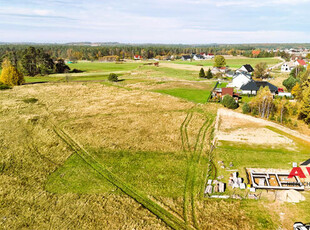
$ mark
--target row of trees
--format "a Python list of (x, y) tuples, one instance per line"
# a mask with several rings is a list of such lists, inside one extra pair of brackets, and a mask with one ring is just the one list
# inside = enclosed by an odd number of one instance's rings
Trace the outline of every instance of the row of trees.
[[(180, 58), (183, 54), (200, 53), (213, 53), (219, 55), (246, 55), (251, 54), (255, 47), (248, 45), (202, 45), (198, 46), (192, 45), (157, 45), (153, 44), (147, 45), (112, 44), (103, 44), (99, 46), (92, 46), (80, 44), (73, 45), (34, 45), (35, 49), (42, 50), (53, 59), (58, 58), (66, 59), (74, 61), (77, 60), (99, 60), (103, 57), (108, 56), (116, 56), (120, 59), (133, 59), (134, 55), (141, 55), (145, 59), (158, 58), (162, 56), (169, 56), (173, 55)], [(0, 45), (0, 58), (10, 52), (18, 52), (27, 48), (25, 45)], [(268, 57), (279, 55), (275, 53), (273, 54), (268, 53)], [(260, 55), (264, 54), (263, 50)]]
[(201, 78), (212, 79), (213, 77), (213, 75), (210, 68), (208, 70), (206, 74), (203, 68), (201, 68), (199, 74), (199, 78)]
[(281, 123), (284, 123), (288, 121), (291, 121), (291, 117), (296, 116), (301, 120), (303, 120), (306, 124), (310, 124), (310, 80), (309, 77), (306, 84), (305, 82), (302, 86), (298, 84), (295, 88), (297, 94), (295, 97), (298, 103), (291, 102), (287, 99), (283, 97), (274, 97), (271, 93), (268, 87), (262, 88), (258, 91), (257, 95), (252, 99), (250, 103), (245, 103), (242, 108), (244, 113), (251, 113), (267, 119), (276, 120)]
[(296, 115), (298, 112), (298, 108), (297, 104), (292, 103), (287, 99), (283, 97), (278, 97), (274, 98), (268, 87), (264, 87), (266, 88), (261, 88), (258, 92), (257, 96), (253, 98), (249, 104), (245, 103), (242, 108), (243, 113), (252, 113), (253, 115), (257, 115), (263, 118), (272, 120), (276, 120), (281, 123), (288, 122), (290, 116)]

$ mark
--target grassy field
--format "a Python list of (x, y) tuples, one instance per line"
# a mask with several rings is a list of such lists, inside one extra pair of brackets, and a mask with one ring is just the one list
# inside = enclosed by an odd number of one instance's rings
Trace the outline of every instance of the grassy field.
[(176, 89), (166, 89), (158, 90), (154, 91), (157, 92), (170, 95), (176, 97), (182, 98), (187, 100), (190, 101), (198, 103), (206, 103), (208, 98), (210, 94), (210, 91), (206, 90), (198, 89), (174, 88)]
[(169, 79), (190, 80), (200, 81), (205, 79), (200, 79), (198, 76), (198, 71), (187, 70), (179, 69), (164, 67), (144, 66), (143, 66), (138, 69), (138, 74), (154, 78)]
[[(74, 75), (57, 75), (30, 78), (26, 77), (27, 82), (49, 82), (42, 84), (32, 84), (15, 87), (0, 93), (0, 155), (0, 208), (3, 212), (2, 225), (4, 229), (20, 229), (24, 228), (39, 229), (51, 228), (68, 229), (97, 229), (109, 227), (111, 229), (169, 229), (169, 226), (176, 229), (277, 229), (279, 225), (278, 217), (266, 201), (205, 199), (203, 195), (211, 155), (209, 143), (213, 136), (213, 124), (219, 104), (203, 104), (214, 85), (214, 81), (198, 79), (198, 72), (194, 71), (164, 67), (144, 66), (139, 67), (141, 63), (116, 64), (112, 63), (78, 63), (69, 67), (82, 69), (87, 72)], [(242, 172), (244, 166), (259, 167), (291, 167), (290, 161), (300, 161), (306, 157), (309, 146), (294, 138), (299, 148), (292, 150), (259, 146), (242, 145), (229, 142), (222, 142), (215, 152), (215, 160), (233, 161), (236, 168)], [(119, 72), (120, 82), (112, 83), (107, 81), (107, 74), (112, 71)], [(302, 210), (306, 210), (307, 205), (301, 203), (298, 207)], [(219, 87), (225, 87), (226, 83), (222, 83)], [(218, 173), (225, 172), (219, 168)]]
[[(130, 90), (89, 82), (84, 83), (70, 82), (68, 83), (51, 83), (20, 86), (0, 94), (2, 115), (0, 136), (1, 152), (1, 180), (0, 207), (7, 218), (2, 224), (6, 228), (43, 228), (52, 227), (97, 229), (104, 223), (113, 228), (167, 229), (167, 224), (185, 224), (189, 228), (207, 229), (211, 227), (235, 229), (245, 229), (256, 228), (258, 222), (245, 212), (240, 201), (227, 201), (205, 200), (200, 197), (205, 183), (205, 172), (208, 162), (206, 152), (182, 151), (180, 127), (191, 110), (190, 120), (184, 125), (188, 143), (194, 148), (195, 141), (200, 145), (205, 138), (209, 138), (211, 125), (217, 110), (216, 104), (199, 105), (192, 109), (195, 104), (173, 97), (140, 90)], [(58, 136), (53, 130), (52, 123), (61, 127), (90, 155), (87, 161), (79, 156), (74, 148)], [(209, 126), (205, 126), (206, 118), (210, 119)], [(207, 136), (202, 136), (204, 130), (209, 130)], [(89, 164), (89, 159), (96, 159), (93, 163)], [(211, 212), (206, 212), (214, 207), (218, 207)], [(112, 178), (118, 178), (116, 183)]]
[(137, 69), (139, 66), (143, 64), (144, 63), (139, 62), (135, 63), (124, 63), (120, 64), (112, 63), (89, 62), (80, 62), (76, 63), (67, 65), (72, 69), (76, 69), (88, 72), (106, 72), (125, 71), (129, 71)]
[[(65, 82), (84, 81), (106, 81), (108, 77), (108, 75), (107, 75), (101, 74), (103, 75), (97, 75), (91, 76), (93, 75), (87, 76), (89, 75), (81, 76), (69, 76), (71, 75), (65, 76), (51, 76), (33, 77), (25, 77), (25, 79), (26, 83), (37, 82)], [(120, 73), (118, 76), (122, 76)]]
[[(245, 64), (249, 64), (253, 66), (253, 67), (257, 64), (261, 62), (265, 62), (270, 66), (274, 65), (280, 62), (280, 60), (275, 58), (239, 58), (237, 59), (226, 59), (226, 61), (227, 65), (231, 68), (239, 68), (243, 65)], [(209, 66), (213, 66), (214, 62), (213, 60), (203, 60), (201, 61), (191, 61), (193, 62), (187, 61), (174, 61), (170, 63), (173, 63), (178, 64), (197, 65)]]

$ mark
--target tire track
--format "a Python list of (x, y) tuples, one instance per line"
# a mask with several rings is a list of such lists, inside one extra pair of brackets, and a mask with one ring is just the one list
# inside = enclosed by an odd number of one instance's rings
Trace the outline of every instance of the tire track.
[(53, 129), (56, 134), (76, 153), (91, 167), (95, 170), (110, 182), (117, 187), (123, 192), (135, 200), (146, 208), (154, 214), (169, 226), (174, 229), (196, 229), (192, 225), (186, 224), (186, 222), (168, 211), (158, 204), (152, 200), (145, 194), (135, 188), (129, 184), (128, 184), (123, 181), (117, 176), (108, 170), (105, 166), (100, 163), (89, 153), (79, 144), (67, 133), (62, 129), (53, 124), (52, 125)]

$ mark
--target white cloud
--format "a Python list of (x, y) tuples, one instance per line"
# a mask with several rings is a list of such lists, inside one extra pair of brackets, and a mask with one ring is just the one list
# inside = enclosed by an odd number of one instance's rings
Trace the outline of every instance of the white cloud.
[(54, 10), (40, 9), (27, 8), (9, 7), (0, 7), (0, 14), (12, 15), (37, 16), (57, 16), (57, 15)]

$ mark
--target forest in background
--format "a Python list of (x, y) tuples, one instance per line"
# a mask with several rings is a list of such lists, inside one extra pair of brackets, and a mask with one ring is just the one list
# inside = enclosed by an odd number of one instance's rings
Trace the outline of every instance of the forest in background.
[[(101, 60), (105, 57), (118, 57), (118, 59), (132, 59), (136, 55), (141, 55), (143, 59), (150, 59), (174, 55), (176, 59), (181, 57), (183, 54), (202, 53), (212, 53), (218, 55), (242, 55), (248, 57), (259, 57), (257, 58), (280, 56), (285, 58), (285, 53), (280, 51), (276, 52), (266, 52), (267, 49), (303, 48), (310, 48), (310, 44), (230, 44), (232, 45), (224, 44), (194, 45), (154, 44), (132, 44), (110, 43), (82, 43), (60, 44), (3, 44), (0, 45), (0, 59), (2, 60), (5, 55), (10, 52), (18, 52), (26, 49), (30, 45), (38, 49), (42, 49), (54, 59), (60, 58), (73, 61), (78, 60), (88, 60), (92, 61)], [(252, 50), (262, 50), (258, 55), (253, 55)]]

